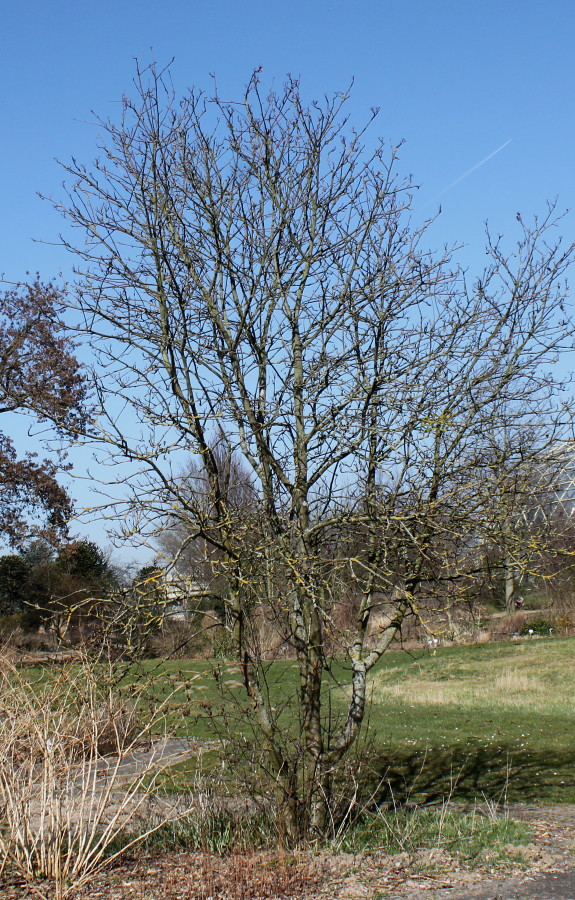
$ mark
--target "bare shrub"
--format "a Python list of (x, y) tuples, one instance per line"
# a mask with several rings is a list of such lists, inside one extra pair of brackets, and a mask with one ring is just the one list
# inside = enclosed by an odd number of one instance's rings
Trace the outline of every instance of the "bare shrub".
[(211, 632), (213, 628), (213, 620), (209, 620), (207, 626), (203, 621), (203, 617), (196, 615), (187, 620), (173, 619), (165, 621), (160, 631), (150, 636), (148, 651), (153, 657), (160, 657), (172, 659), (184, 659), (210, 657), (212, 653), (214, 640)]
[(575, 595), (574, 578), (571, 574), (569, 580), (566, 576), (562, 579), (553, 579), (551, 586), (547, 587), (550, 606), (559, 619), (575, 621)]
[(519, 634), (528, 620), (528, 615), (524, 612), (520, 612), (495, 619), (491, 624), (491, 629), (495, 639), (506, 639)]
[(481, 644), (490, 643), (493, 638), (493, 634), (491, 630), (481, 629), (476, 632), (475, 638), (475, 642)]
[(0, 617), (0, 640), (3, 645), (18, 646), (22, 639), (24, 634), (22, 616), (15, 614), (5, 615)]
[[(62, 900), (115, 857), (108, 849), (127, 830), (145, 804), (158, 773), (165, 764), (152, 749), (138, 766), (132, 756), (164, 725), (166, 703), (151, 710), (142, 687), (130, 688), (128, 698), (117, 688), (117, 675), (111, 668), (95, 667), (85, 661), (60, 671), (54, 679), (46, 669), (35, 681), (30, 671), (18, 671), (6, 661), (0, 669), (0, 818), (4, 821), (0, 833), (0, 855), (3, 867), (9, 863), (40, 896), (45, 896), (35, 882), (40, 876), (53, 882), (57, 900)], [(140, 841), (163, 823), (156, 822), (124, 843), (124, 848)], [(175, 816), (174, 810), (167, 810), (166, 816)]]
[(565, 636), (569, 636), (575, 634), (575, 622), (573, 617), (565, 614), (558, 616), (555, 622), (557, 633)]

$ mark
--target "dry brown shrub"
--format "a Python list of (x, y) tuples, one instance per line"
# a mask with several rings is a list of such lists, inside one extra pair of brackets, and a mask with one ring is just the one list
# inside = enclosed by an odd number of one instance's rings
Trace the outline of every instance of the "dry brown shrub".
[(198, 884), (191, 887), (188, 896), (189, 900), (235, 900), (240, 897), (244, 900), (278, 900), (282, 898), (305, 897), (313, 887), (321, 881), (320, 871), (312, 866), (308, 860), (298, 858), (292, 855), (269, 853), (236, 853), (223, 860), (211, 854), (203, 854), (200, 861)]
[[(140, 768), (126, 770), (126, 762), (164, 721), (164, 707), (150, 709), (142, 689), (133, 689), (128, 701), (117, 688), (116, 674), (109, 668), (91, 665), (87, 659), (53, 673), (45, 668), (39, 677), (29, 670), (17, 670), (4, 658), (0, 673), (0, 865), (14, 869), (38, 896), (45, 896), (38, 884), (39, 877), (52, 881), (57, 900), (62, 900), (115, 857), (108, 854), (108, 847), (129, 827), (145, 804), (161, 765), (152, 752)], [(131, 843), (145, 839), (145, 829)]]
[(555, 621), (556, 632), (565, 636), (569, 636), (575, 634), (575, 622), (571, 616), (564, 614), (558, 616)]
[(479, 630), (476, 634), (475, 638), (475, 642), (481, 644), (489, 643), (492, 639), (493, 635), (492, 631), (488, 630)]
[(495, 639), (504, 639), (511, 638), (513, 635), (520, 634), (528, 619), (528, 614), (525, 612), (519, 612), (494, 619), (491, 623), (491, 630)]

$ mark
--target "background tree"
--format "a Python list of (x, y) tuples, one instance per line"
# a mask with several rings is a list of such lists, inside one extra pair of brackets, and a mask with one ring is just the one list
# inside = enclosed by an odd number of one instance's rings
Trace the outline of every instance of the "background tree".
[(169, 601), (165, 580), (165, 571), (157, 566), (152, 564), (142, 567), (136, 574), (132, 582), (132, 589), (128, 595), (128, 606), (123, 605), (118, 608), (120, 614), (114, 623), (115, 629), (130, 653), (132, 649), (136, 652), (141, 648), (143, 652), (148, 648), (150, 636), (160, 628), (165, 618)]
[[(51, 423), (59, 433), (83, 427), (86, 398), (86, 383), (74, 353), (74, 344), (62, 329), (61, 315), (64, 299), (62, 292), (51, 284), (44, 285), (37, 281), (30, 285), (4, 292), (0, 306), (0, 413), (31, 411), (37, 421)], [(57, 481), (57, 473), (63, 469), (63, 454), (56, 455), (56, 460), (37, 460), (32, 452), (19, 458), (12, 441), (7, 434), (0, 432), (0, 535), (14, 546), (21, 546), (35, 534), (51, 540), (66, 536), (66, 523), (72, 513), (72, 502), (67, 492)]]
[[(110, 603), (110, 596), (119, 588), (119, 574), (111, 564), (105, 553), (93, 542), (84, 538), (61, 547), (52, 561), (36, 570), (34, 582), (38, 595), (43, 591), (46, 598), (43, 610), (58, 635), (63, 637), (71, 626), (76, 629), (81, 638), (84, 628), (88, 622), (98, 620), (105, 614)], [(37, 601), (37, 605), (41, 608), (41, 604)]]
[[(190, 530), (189, 510), (180, 505), (173, 507), (158, 530), (156, 541), (167, 566), (192, 579), (196, 587), (192, 611), (211, 609), (223, 623), (226, 619), (226, 599), (229, 587), (224, 567), (219, 564), (222, 558), (221, 548)], [(237, 522), (242, 521), (243, 541), (247, 557), (247, 546), (257, 540), (261, 511), (259, 497), (251, 474), (239, 455), (231, 453), (224, 435), (211, 440), (210, 449), (217, 466), (218, 491), (227, 509)], [(187, 506), (193, 507), (196, 520), (204, 522), (205, 530), (210, 530), (213, 517), (213, 487), (200, 459), (192, 459), (182, 470), (182, 494), (187, 497)]]
[[(520, 585), (528, 579), (535, 584), (573, 566), (570, 518), (573, 510), (573, 441), (561, 441), (560, 433), (553, 436), (553, 422), (547, 422), (512, 437), (502, 430), (490, 451), (490, 469), (489, 492), (500, 513), (494, 522), (494, 532), (486, 543), (484, 555), (494, 600), (504, 606), (509, 614), (515, 611), (515, 601), (523, 590)], [(532, 448), (537, 445), (537, 431), (544, 431), (548, 436), (547, 447), (533, 455)]]
[(0, 557), (0, 616), (24, 612), (28, 610), (29, 595), (27, 589), (27, 584), (30, 573), (30, 567), (27, 561), (21, 555), (12, 554)]
[(32, 630), (41, 625), (51, 625), (56, 632), (62, 635), (71, 623), (78, 625), (81, 621), (100, 614), (98, 599), (106, 599), (119, 587), (119, 576), (105, 554), (95, 543), (88, 540), (77, 541), (61, 547), (57, 553), (46, 541), (36, 540), (20, 553), (0, 557), (0, 616), (15, 613), (24, 614), (24, 625)]
[[(130, 532), (152, 537), (170, 515), (177, 518), (181, 541), (173, 560), (195, 542), (215, 577), (226, 579), (225, 603), (253, 723), (265, 750), (262, 764), (273, 780), (291, 838), (327, 831), (334, 775), (357, 738), (366, 712), (368, 675), (407, 619), (458, 601), (476, 576), (483, 549), (500, 534), (509, 509), (490, 488), (502, 479), (493, 450), (506, 438), (506, 482), (527, 463), (515, 436), (531, 430), (530, 458), (537, 457), (570, 421), (570, 411), (556, 400), (556, 378), (545, 371), (568, 336), (563, 278), (573, 252), (556, 241), (553, 211), (530, 226), (522, 223), (517, 250), (507, 255), (500, 240), (488, 241), (489, 266), (475, 282), (468, 281), (448, 256), (430, 254), (410, 220), (411, 185), (395, 178), (395, 151), (378, 144), (369, 152), (344, 117), (344, 94), (306, 106), (293, 79), (281, 93), (263, 96), (255, 75), (240, 103), (210, 100), (195, 90), (178, 100), (153, 69), (137, 78), (135, 99), (124, 98), (121, 122), (101, 122), (106, 141), (93, 168), (70, 164), (73, 182), (66, 214), (87, 237), (75, 250), (78, 269), (77, 303), (99, 362), (100, 436), (119, 456), (141, 465), (132, 480)], [(278, 636), (296, 657), (300, 675), (295, 738), (267, 691), (265, 659), (275, 648), (262, 646), (261, 617), (273, 618)], [(248, 511), (235, 505), (222, 487), (233, 458), (248, 468), (257, 501)], [(335, 657), (346, 666), (349, 703), (343, 721), (333, 722), (325, 695)], [(186, 452), (195, 460), (195, 488), (180, 463)], [(375, 627), (383, 597), (392, 613)], [(341, 603), (351, 610), (344, 630), (338, 625)]]
[(116, 575), (106, 555), (96, 543), (87, 539), (83, 539), (72, 543), (61, 549), (56, 560), (56, 564), (61, 572), (83, 583), (86, 590), (94, 589), (100, 591), (108, 589), (117, 581)]

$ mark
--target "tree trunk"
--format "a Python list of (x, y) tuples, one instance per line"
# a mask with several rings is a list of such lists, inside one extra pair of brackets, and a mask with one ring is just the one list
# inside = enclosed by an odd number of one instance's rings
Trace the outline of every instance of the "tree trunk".
[(512, 614), (515, 608), (514, 604), (515, 592), (515, 574), (512, 562), (510, 558), (506, 557), (504, 565), (505, 600), (506, 609), (508, 614)]

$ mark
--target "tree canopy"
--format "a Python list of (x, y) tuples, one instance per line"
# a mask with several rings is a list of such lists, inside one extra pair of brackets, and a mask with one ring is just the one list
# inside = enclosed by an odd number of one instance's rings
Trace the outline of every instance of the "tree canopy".
[[(69, 336), (64, 333), (60, 317), (64, 300), (62, 292), (54, 286), (36, 281), (30, 285), (7, 291), (3, 294), (0, 309), (0, 413), (30, 412), (37, 422), (50, 423), (51, 428), (61, 433), (83, 427), (85, 423), (86, 382), (75, 356), (75, 347)], [(39, 461), (34, 453), (28, 453), (19, 457), (10, 436), (0, 431), (0, 535), (14, 546), (21, 546), (34, 535), (53, 540), (66, 536), (66, 524), (72, 512), (72, 501), (65, 489), (58, 483), (57, 476), (65, 465), (62, 453)]]
[(0, 557), (0, 615), (15, 613), (25, 613), (29, 625), (33, 627), (56, 616), (63, 616), (66, 620), (85, 614), (90, 616), (92, 601), (109, 596), (118, 586), (118, 576), (105, 554), (94, 542), (85, 539), (60, 546), (57, 554), (47, 542), (36, 540), (21, 552)]

